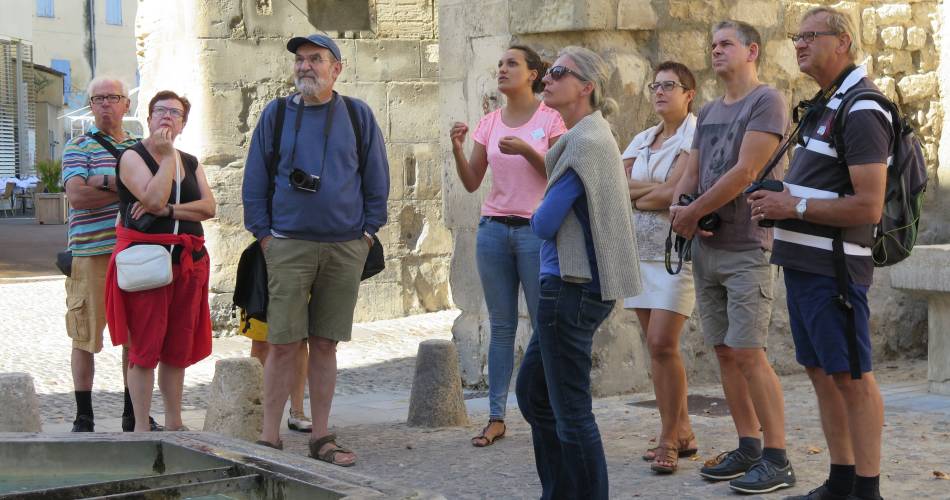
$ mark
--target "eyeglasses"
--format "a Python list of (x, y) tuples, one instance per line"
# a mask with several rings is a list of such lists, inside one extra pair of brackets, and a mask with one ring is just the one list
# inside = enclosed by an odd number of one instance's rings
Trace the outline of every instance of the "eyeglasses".
[(545, 75), (550, 76), (553, 81), (558, 81), (568, 74), (572, 75), (579, 80), (586, 82), (590, 80), (584, 77), (580, 74), (564, 66), (559, 65), (549, 68)]
[(126, 97), (122, 95), (111, 94), (113, 95), (99, 95), (91, 96), (90, 100), (93, 104), (100, 105), (107, 101), (112, 104), (117, 104), (122, 99)]
[(682, 84), (678, 82), (672, 81), (666, 80), (668, 81), (653, 82), (647, 85), (648, 89), (652, 92), (656, 92), (656, 90), (661, 88), (665, 92), (671, 92), (674, 88), (679, 87), (683, 88), (685, 91), (690, 89)]
[(840, 32), (834, 31), (808, 31), (795, 34), (789, 34), (788, 37), (794, 44), (802, 40), (807, 44), (812, 43), (816, 37), (821, 36), (836, 36), (840, 34)]
[(175, 118), (182, 118), (184, 115), (184, 111), (180, 109), (174, 108), (169, 108), (161, 106), (155, 106), (152, 111), (152, 114), (156, 116), (162, 116), (167, 115), (171, 116)]
[(325, 62), (332, 62), (336, 60), (332, 58), (324, 58), (319, 54), (315, 54), (307, 57), (297, 55), (295, 58), (295, 65), (300, 65), (306, 61), (315, 66), (317, 65), (321, 65)]

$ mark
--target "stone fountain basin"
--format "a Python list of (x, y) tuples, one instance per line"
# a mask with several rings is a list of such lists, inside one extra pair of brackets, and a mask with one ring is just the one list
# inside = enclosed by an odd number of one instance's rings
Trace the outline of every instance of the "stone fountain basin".
[(115, 498), (126, 498), (130, 493), (139, 498), (203, 498), (263, 500), (276, 499), (374, 499), (381, 498), (404, 499), (440, 498), (440, 496), (404, 488), (317, 461), (211, 433), (175, 432), (171, 433), (122, 433), (56, 434), (0, 433), (0, 499)]

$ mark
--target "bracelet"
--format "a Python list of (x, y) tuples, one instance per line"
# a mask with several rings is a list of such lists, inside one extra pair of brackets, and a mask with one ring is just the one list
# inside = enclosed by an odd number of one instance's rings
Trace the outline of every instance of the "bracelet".
[(170, 218), (174, 219), (174, 209), (172, 204), (167, 204), (169, 205), (166, 205), (168, 209), (168, 213), (167, 217)]

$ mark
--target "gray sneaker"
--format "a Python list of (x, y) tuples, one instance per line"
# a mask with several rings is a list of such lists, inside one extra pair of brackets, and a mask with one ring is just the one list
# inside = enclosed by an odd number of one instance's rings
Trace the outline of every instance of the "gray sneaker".
[(794, 486), (796, 482), (796, 478), (789, 460), (785, 466), (780, 467), (768, 460), (762, 459), (748, 469), (744, 476), (730, 481), (729, 485), (733, 490), (741, 493), (754, 494), (769, 493), (777, 490)]
[(756, 457), (752, 458), (748, 457), (740, 450), (736, 449), (731, 451), (721, 453), (717, 457), (706, 462), (699, 472), (701, 476), (709, 480), (718, 481), (733, 479), (741, 476), (755, 464), (760, 461), (761, 457)]
[(826, 483), (810, 491), (805, 495), (786, 496), (783, 500), (847, 500), (847, 495), (837, 495), (829, 490)]

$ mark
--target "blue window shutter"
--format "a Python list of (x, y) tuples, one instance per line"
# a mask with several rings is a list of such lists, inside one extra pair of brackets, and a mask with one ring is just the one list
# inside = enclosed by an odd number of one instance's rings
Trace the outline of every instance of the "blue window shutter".
[(121, 0), (107, 0), (106, 7), (106, 23), (112, 25), (122, 25), (122, 9)]
[(53, 0), (36, 0), (36, 17), (54, 17), (54, 7)]
[(71, 88), (71, 68), (69, 60), (53, 59), (51, 62), (51, 68), (64, 74), (63, 80), (64, 88), (63, 90), (64, 94), (64, 99), (68, 101), (70, 96)]

